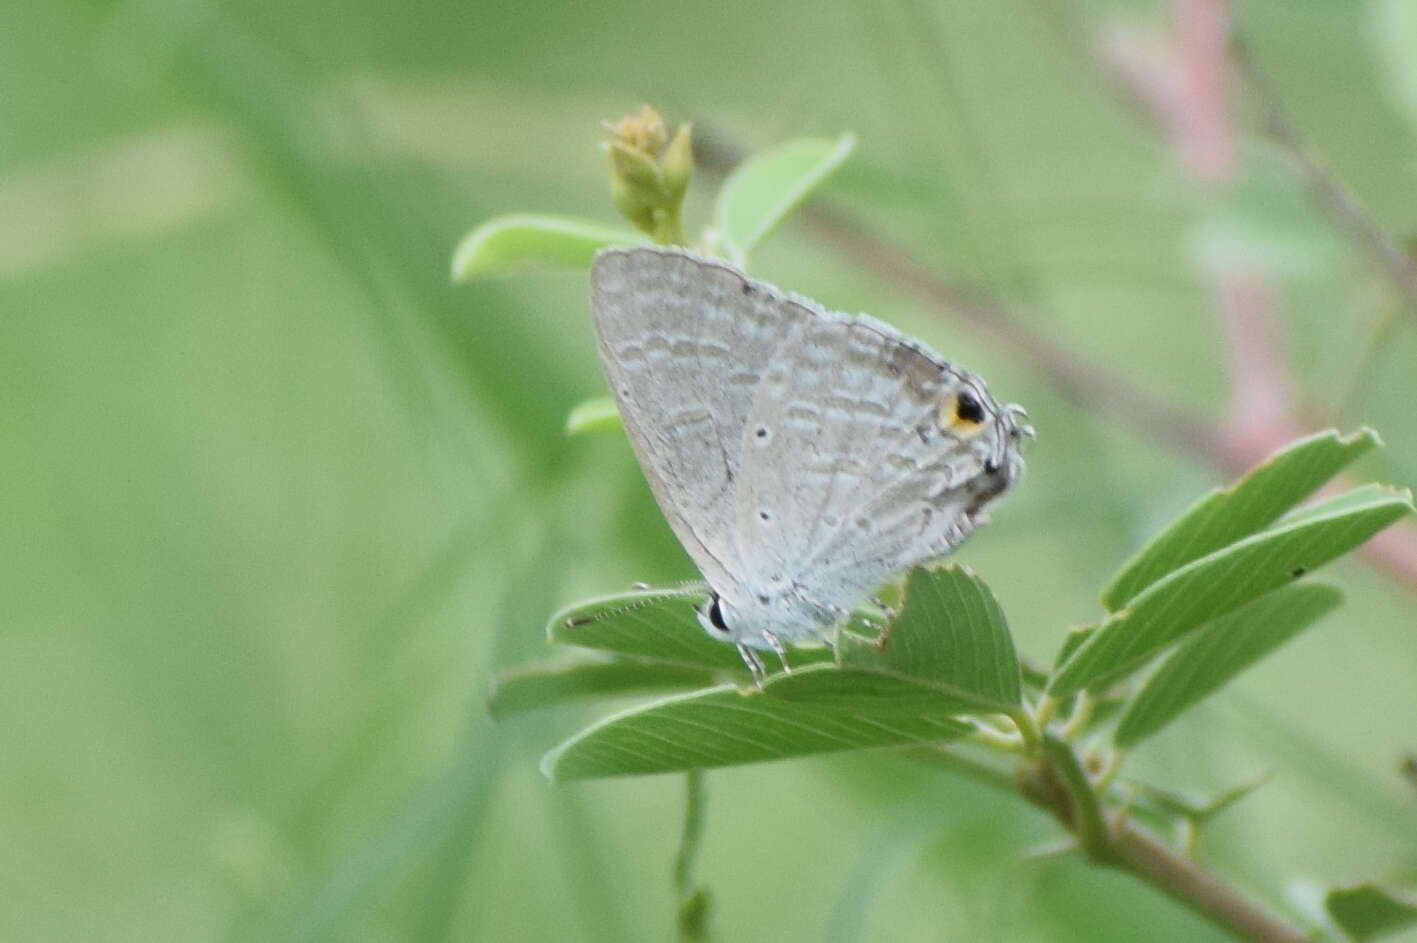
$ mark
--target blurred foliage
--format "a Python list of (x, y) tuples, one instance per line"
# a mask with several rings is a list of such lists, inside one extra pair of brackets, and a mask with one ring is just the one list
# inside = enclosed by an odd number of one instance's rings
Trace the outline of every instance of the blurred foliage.
[[(450, 286), (446, 259), (470, 222), (525, 207), (611, 221), (600, 123), (652, 99), (696, 136), (760, 147), (793, 137), (856, 131), (857, 150), (831, 183), (830, 199), (952, 275), (1031, 306), (1040, 330), (1113, 366), (1204, 420), (1221, 422), (1229, 401), (1214, 311), (1197, 263), (1212, 251), (1249, 252), (1279, 273), (1287, 348), (1308, 401), (1338, 406), (1340, 426), (1375, 425), (1390, 444), (1362, 472), (1407, 485), (1417, 479), (1417, 331), (1365, 259), (1332, 233), (1258, 143), (1254, 185), (1217, 208), (1181, 177), (1168, 150), (1052, 25), (1045, 3), (892, 0), (884, 5), (452, 2), (304, 4), (57, 1), (0, 7), (0, 468), (4, 563), (0, 570), (1, 938), (20, 940), (660, 940), (671, 935), (677, 894), (670, 874), (683, 789), (676, 777), (551, 787), (535, 768), (540, 749), (586, 721), (579, 708), (491, 724), (483, 702), (496, 669), (546, 654), (541, 627), (549, 610), (611, 587), (693, 577), (620, 439), (563, 435), (570, 407), (601, 392), (580, 275)], [(722, 940), (1208, 940), (1219, 934), (1144, 888), (1066, 857), (1021, 860), (1053, 827), (968, 781), (863, 753), (715, 773), (697, 881), (710, 887)], [(1211, 793), (1270, 769), (1276, 778), (1211, 827), (1203, 850), (1217, 866), (1277, 898), (1275, 860), (1328, 886), (1417, 867), (1411, 786), (1397, 773), (1417, 710), (1411, 595), (1354, 562), (1331, 569), (1348, 599), (1333, 617), (1150, 740), (1140, 773)], [(754, 256), (754, 272), (845, 310), (872, 310), (978, 371), (1006, 398), (1027, 404), (1040, 433), (1028, 480), (961, 553), (997, 592), (1025, 653), (1050, 651), (1096, 608), (1093, 587), (1217, 473), (1072, 406), (1023, 364), (849, 265), (792, 220)], [(1410, 235), (1417, 217), (1411, 174), (1414, 125), (1402, 2), (1235, 4), (1251, 47), (1307, 135), (1391, 234)], [(1161, 3), (1088, 0), (1091, 17), (1167, 28)], [(689, 190), (688, 225), (706, 221), (702, 191)]]

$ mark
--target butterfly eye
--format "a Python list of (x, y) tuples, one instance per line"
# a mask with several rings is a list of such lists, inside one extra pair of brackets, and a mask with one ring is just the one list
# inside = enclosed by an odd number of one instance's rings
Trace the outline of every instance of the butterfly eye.
[(730, 631), (725, 622), (720, 603), (720, 597), (714, 593), (706, 611), (707, 624), (711, 631), (721, 634), (727, 635)]
[(986, 415), (982, 405), (976, 396), (967, 390), (963, 390), (942, 400), (938, 412), (939, 425), (942, 431), (948, 431), (961, 438), (971, 437), (981, 429)]

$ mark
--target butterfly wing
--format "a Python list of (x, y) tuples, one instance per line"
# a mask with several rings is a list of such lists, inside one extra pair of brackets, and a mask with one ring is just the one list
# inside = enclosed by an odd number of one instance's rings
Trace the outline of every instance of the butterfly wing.
[[(751, 549), (743, 562), (745, 572), (761, 577), (749, 590), (771, 607), (779, 595), (800, 594), (815, 612), (849, 610), (884, 582), (912, 565), (946, 554), (972, 531), (984, 503), (1005, 488), (1018, 467), (1009, 416), (997, 406), (977, 378), (874, 319), (826, 312), (804, 299), (786, 298), (784, 304), (809, 307), (813, 314), (799, 340), (769, 364), (749, 413), (736, 512), (744, 546)], [(955, 414), (961, 401), (969, 405), (967, 422)], [(791, 627), (778, 627), (784, 635), (800, 634)]]
[(659, 505), (674, 532), (710, 584), (722, 593), (735, 589), (742, 580), (742, 554), (736, 530), (734, 494), (739, 473), (743, 426), (765, 367), (799, 329), (806, 312), (786, 311), (732, 267), (673, 249), (644, 247), (599, 252), (591, 272), (591, 304), (602, 366), (616, 400), (632, 446)]

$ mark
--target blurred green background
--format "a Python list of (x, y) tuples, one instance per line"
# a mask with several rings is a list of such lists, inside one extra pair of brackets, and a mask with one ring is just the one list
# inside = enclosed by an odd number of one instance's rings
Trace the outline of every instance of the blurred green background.
[[(459, 235), (491, 214), (528, 209), (612, 220), (600, 142), (605, 122), (649, 101), (710, 139), (751, 150), (804, 134), (857, 133), (860, 145), (823, 197), (942, 272), (1026, 307), (1037, 331), (1108, 364), (1205, 423), (1224, 423), (1230, 398), (1222, 338), (1201, 258), (1244, 257), (1277, 284), (1285, 350), (1306, 398), (1347, 427), (1371, 422), (1390, 444), (1364, 471), (1401, 484), (1417, 482), (1417, 329), (1370, 264), (1313, 209), (1293, 168), (1255, 137), (1244, 138), (1241, 180), (1223, 199), (1201, 197), (1166, 140), (1117, 94), (1041, 2), (723, 3), (446, 2), (309, 4), (57, 0), (0, 7), (0, 906), (3, 940), (662, 940), (671, 937), (680, 777), (551, 787), (536, 770), (538, 755), (596, 713), (574, 708), (492, 724), (482, 706), (495, 670), (549, 653), (541, 629), (553, 609), (591, 594), (694, 575), (663, 523), (622, 439), (564, 437), (564, 414), (602, 389), (580, 274), (449, 285), (447, 263)], [(1037, 814), (977, 786), (876, 753), (714, 772), (702, 869), (721, 940), (1207, 940), (1221, 935), (1143, 887), (1070, 858), (1020, 859), (1057, 831)], [(1216, 790), (1273, 770), (1275, 780), (1217, 822), (1201, 843), (1206, 860), (1277, 905), (1304, 889), (1417, 869), (1417, 798), (1397, 764), (1417, 743), (1415, 594), (1353, 559), (1330, 571), (1350, 597), (1346, 607), (1143, 748), (1128, 769), (1184, 789)], [(753, 273), (844, 310), (871, 310), (985, 375), (999, 397), (1026, 404), (1040, 433), (1025, 483), (959, 555), (992, 583), (1030, 656), (1046, 661), (1070, 625), (1096, 617), (1096, 589), (1151, 529), (1222, 476), (1211, 466), (1068, 401), (1027, 363), (839, 256), (797, 220), (755, 256)], [(1395, 238), (1417, 231), (1412, 89), (1401, 63), (1417, 36), (1389, 28), (1396, 2), (1237, 3), (1239, 26), (1302, 130)], [(1081, 7), (1099, 36), (1165, 35), (1169, 4), (1092, 2)], [(691, 197), (690, 226), (703, 224), (712, 176)]]

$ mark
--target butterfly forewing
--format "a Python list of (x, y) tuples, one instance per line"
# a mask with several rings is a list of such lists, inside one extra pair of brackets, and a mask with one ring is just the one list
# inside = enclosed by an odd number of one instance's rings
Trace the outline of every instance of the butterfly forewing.
[(751, 283), (730, 267), (661, 247), (602, 251), (591, 270), (591, 301), (602, 365), (622, 415), (629, 438), (662, 511), (691, 557), (715, 589), (725, 590), (742, 570), (734, 516), (734, 489), (739, 470), (742, 433), (754, 392), (766, 366), (802, 318), (757, 295)]

